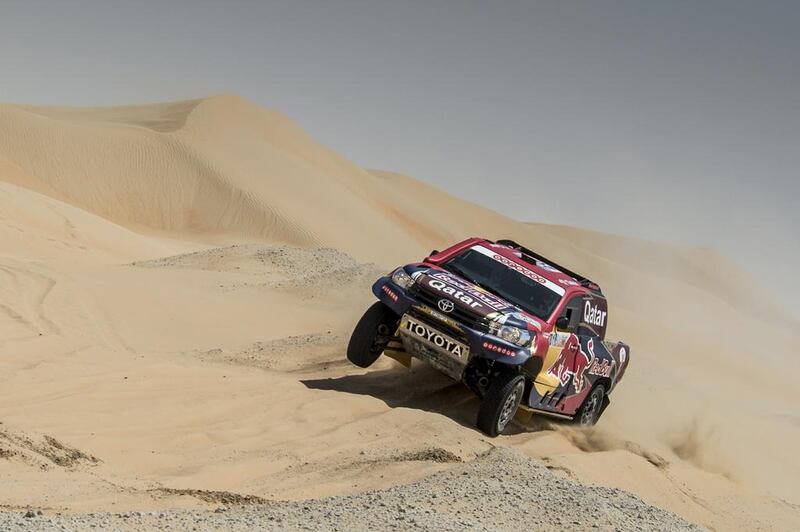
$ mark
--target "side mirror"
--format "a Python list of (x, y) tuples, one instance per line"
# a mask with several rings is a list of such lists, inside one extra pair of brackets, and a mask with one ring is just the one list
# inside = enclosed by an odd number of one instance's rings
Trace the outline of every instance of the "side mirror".
[(435, 250), (432, 250), (429, 254), (429, 256), (435, 255), (439, 253), (439, 250), (433, 249)]
[(570, 328), (570, 321), (569, 317), (565, 316), (560, 316), (557, 320), (555, 325), (557, 329), (564, 330), (569, 330)]

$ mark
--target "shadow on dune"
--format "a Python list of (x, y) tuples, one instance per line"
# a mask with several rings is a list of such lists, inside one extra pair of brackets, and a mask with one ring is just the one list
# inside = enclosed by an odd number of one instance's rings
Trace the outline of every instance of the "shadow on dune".
[(307, 387), (311, 389), (336, 391), (350, 394), (367, 395), (377, 398), (393, 409), (397, 407), (416, 409), (443, 415), (469, 428), (475, 428), (475, 420), (480, 400), (461, 384), (451, 380), (434, 369), (422, 364), (416, 365), (410, 370), (403, 368), (373, 371), (360, 375), (350, 375), (334, 378), (310, 379), (300, 381)]
[[(476, 430), (476, 418), (481, 401), (461, 383), (455, 382), (431, 367), (423, 364), (415, 364), (411, 370), (401, 368), (373, 371), (360, 375), (350, 375), (334, 378), (310, 379), (300, 381), (307, 387), (311, 389), (335, 391), (352, 394), (372, 396), (382, 401), (390, 407), (394, 408), (398, 407), (414, 409), (441, 414), (468, 428)], [(559, 424), (554, 420), (536, 416), (524, 423), (514, 422), (505, 431), (505, 435), (552, 429), (554, 424)]]

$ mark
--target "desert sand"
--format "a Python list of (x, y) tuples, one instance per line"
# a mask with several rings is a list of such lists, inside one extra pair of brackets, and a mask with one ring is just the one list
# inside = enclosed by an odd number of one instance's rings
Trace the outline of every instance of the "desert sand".
[[(798, 326), (735, 261), (709, 250), (650, 242), (568, 227), (521, 223), (400, 174), (363, 169), (316, 142), (283, 115), (234, 96), (155, 105), (89, 109), (0, 106), (0, 506), (13, 512), (34, 508), (49, 513), (160, 511), (169, 508), (200, 509), (257, 500), (302, 500), (388, 489), (460, 468), (495, 447), (512, 447), (570, 482), (619, 488), (698, 525), (716, 529), (800, 529), (800, 420), (795, 385), (800, 375), (791, 339)], [(386, 358), (365, 372), (347, 364), (343, 351), (352, 326), (372, 299), (370, 282), (394, 266), (423, 258), (428, 251), (473, 235), (517, 240), (599, 281), (610, 301), (609, 335), (632, 345), (632, 362), (599, 426), (583, 431), (542, 417), (519, 421), (506, 434), (492, 441), (473, 429), (477, 400), (464, 388), (420, 363), (409, 371)]]

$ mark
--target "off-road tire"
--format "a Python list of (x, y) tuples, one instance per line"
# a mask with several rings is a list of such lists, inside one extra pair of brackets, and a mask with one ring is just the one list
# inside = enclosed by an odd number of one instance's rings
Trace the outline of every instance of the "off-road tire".
[(357, 324), (350, 338), (347, 350), (347, 357), (350, 362), (361, 368), (368, 368), (379, 358), (395, 331), (400, 317), (380, 301), (369, 307)]
[(479, 409), (477, 420), (477, 428), (492, 438), (503, 432), (515, 415), (524, 394), (525, 386), (525, 377), (519, 373), (508, 372), (497, 375), (489, 386)]
[(603, 410), (603, 403), (605, 399), (605, 389), (603, 385), (597, 385), (589, 393), (583, 403), (574, 416), (573, 421), (580, 426), (593, 426), (598, 421)]

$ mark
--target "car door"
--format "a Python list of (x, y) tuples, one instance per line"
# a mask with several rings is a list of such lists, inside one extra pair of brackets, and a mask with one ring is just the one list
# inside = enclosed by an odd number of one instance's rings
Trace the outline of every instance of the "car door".
[(576, 333), (580, 325), (584, 300), (582, 296), (573, 296), (563, 309), (559, 317), (567, 317), (567, 327), (553, 331), (550, 336), (550, 345), (541, 369), (535, 380), (535, 388), (540, 396), (556, 396), (569, 395), (573, 384), (573, 378), (576, 368), (583, 359), (579, 360), (582, 352), (579, 338)]

